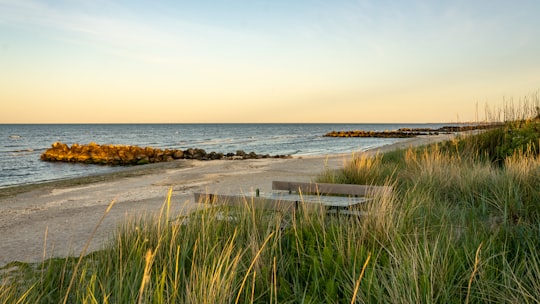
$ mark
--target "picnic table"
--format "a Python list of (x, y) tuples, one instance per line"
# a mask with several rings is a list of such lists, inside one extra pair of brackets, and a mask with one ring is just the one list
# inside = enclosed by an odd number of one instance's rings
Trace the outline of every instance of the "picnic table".
[(205, 201), (214, 204), (225, 204), (233, 206), (241, 206), (248, 202), (253, 203), (253, 206), (260, 208), (287, 211), (297, 210), (300, 204), (308, 208), (322, 208), (326, 209), (328, 213), (361, 215), (361, 212), (354, 210), (356, 206), (361, 205), (380, 195), (387, 195), (392, 192), (392, 187), (384, 186), (361, 185), (318, 183), (310, 183), (283, 181), (272, 181), (272, 192), (261, 192), (257, 189), (256, 191), (239, 194), (223, 194), (201, 193), (194, 193), (195, 202)]

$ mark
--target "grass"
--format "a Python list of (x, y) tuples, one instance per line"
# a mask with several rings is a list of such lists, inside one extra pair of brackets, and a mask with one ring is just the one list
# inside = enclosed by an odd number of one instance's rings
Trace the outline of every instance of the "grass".
[[(288, 214), (257, 209), (248, 198), (242, 207), (220, 207), (208, 208), (184, 217), (169, 213), (167, 198), (160, 214), (132, 219), (120, 227), (106, 249), (76, 258), (52, 259), (39, 264), (12, 263), (3, 268), (0, 289), (0, 303), (352, 303), (539, 303), (540, 282), (540, 158), (537, 147), (539, 136), (537, 119), (509, 122), (500, 128), (437, 145), (392, 152), (369, 158), (361, 155), (340, 170), (322, 172), (318, 179), (322, 182), (391, 185), (395, 190), (391, 195), (375, 199), (365, 207), (368, 214), (362, 218), (329, 216), (318, 210), (300, 208), (297, 212)], [(522, 132), (528, 134), (528, 140), (522, 140)], [(504, 150), (512, 153), (497, 153)]]

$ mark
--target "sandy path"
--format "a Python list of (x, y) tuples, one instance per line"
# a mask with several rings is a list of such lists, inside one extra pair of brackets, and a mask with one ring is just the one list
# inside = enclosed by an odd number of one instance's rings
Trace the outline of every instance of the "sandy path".
[[(272, 180), (310, 181), (326, 169), (334, 169), (342, 167), (353, 154), (285, 159), (238, 160), (232, 161), (178, 161), (174, 165), (160, 166), (147, 165), (147, 169), (142, 170), (144, 174), (108, 179), (79, 184), (54, 183), (12, 195), (0, 195), (0, 268), (11, 261), (38, 262), (50, 257), (78, 256), (89, 238), (94, 228), (112, 200), (116, 202), (91, 241), (89, 251), (99, 250), (120, 224), (128, 218), (141, 214), (160, 211), (169, 189), (172, 188), (172, 212), (188, 212), (200, 207), (193, 199), (193, 192), (206, 191), (217, 193), (242, 193), (258, 188), (262, 191), (270, 191)], [(421, 145), (436, 141), (448, 139), (451, 135), (442, 135), (434, 137), (412, 139), (398, 144), (386, 146), (379, 150), (386, 150)]]

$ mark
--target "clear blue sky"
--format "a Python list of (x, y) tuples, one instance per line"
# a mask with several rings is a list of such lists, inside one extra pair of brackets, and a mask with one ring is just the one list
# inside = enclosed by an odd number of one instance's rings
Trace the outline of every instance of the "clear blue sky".
[(285, 1), (74, 1), (0, 0), (0, 123), (113, 122), (428, 122), (468, 121), (476, 119), (477, 104), (482, 119), (486, 102), (494, 107), (506, 98), (517, 100), (540, 90), (540, 1)]

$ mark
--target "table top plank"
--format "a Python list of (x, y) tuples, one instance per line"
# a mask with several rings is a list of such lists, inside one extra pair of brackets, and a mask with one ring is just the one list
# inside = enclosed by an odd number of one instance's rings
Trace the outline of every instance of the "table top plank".
[(365, 185), (349, 184), (314, 183), (302, 182), (278, 181), (272, 181), (272, 190), (286, 190), (290, 192), (297, 192), (317, 194), (340, 194), (347, 195), (366, 196), (383, 195), (392, 192), (392, 187), (388, 186)]
[(217, 194), (195, 193), (195, 200), (198, 201), (202, 199), (200, 198), (206, 196), (211, 200), (215, 199), (228, 200), (251, 200), (249, 199), (260, 201), (262, 200), (277, 203), (282, 203), (286, 202), (293, 203), (300, 203), (319, 204), (326, 207), (347, 208), (362, 204), (370, 200), (369, 198), (363, 197), (332, 196), (314, 195), (303, 195), (295, 193), (290, 193), (283, 191), (276, 192), (259, 192), (258, 197), (256, 192), (251, 192), (240, 194)]

